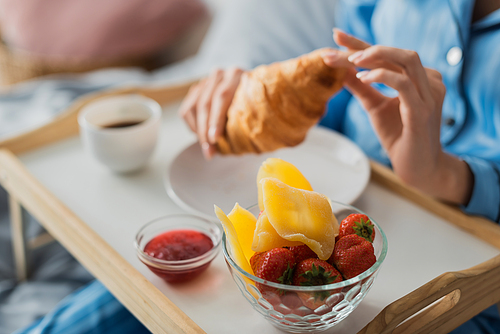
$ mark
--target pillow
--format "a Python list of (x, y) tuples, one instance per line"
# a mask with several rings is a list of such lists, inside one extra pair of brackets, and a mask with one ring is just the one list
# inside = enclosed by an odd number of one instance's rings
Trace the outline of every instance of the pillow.
[(101, 62), (108, 62), (116, 59), (137, 58), (154, 54), (170, 44), (183, 32), (199, 19), (205, 16), (207, 11), (203, 3), (198, 0), (50, 0), (2, 0), (0, 4), (0, 25), (4, 41), (10, 47), (45, 59), (72, 60), (92, 60), (97, 59)]

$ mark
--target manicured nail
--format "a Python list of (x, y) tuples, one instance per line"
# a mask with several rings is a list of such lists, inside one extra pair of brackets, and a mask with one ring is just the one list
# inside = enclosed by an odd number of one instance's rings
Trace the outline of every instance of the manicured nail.
[(356, 73), (356, 77), (359, 79), (363, 77), (369, 73), (369, 71), (360, 71)]
[(362, 56), (364, 51), (362, 50), (360, 51), (358, 51), (348, 57), (348, 61), (350, 62), (354, 62), (354, 61)]
[(211, 159), (210, 144), (207, 142), (205, 142), (201, 144), (202, 152), (206, 160), (210, 160)]

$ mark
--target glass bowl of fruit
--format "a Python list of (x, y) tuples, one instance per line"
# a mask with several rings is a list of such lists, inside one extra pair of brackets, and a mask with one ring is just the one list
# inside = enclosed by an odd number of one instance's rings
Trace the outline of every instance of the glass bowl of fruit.
[(134, 245), (139, 259), (154, 273), (168, 283), (184, 282), (196, 277), (206, 270), (219, 251), (219, 246), (221, 242), (222, 230), (218, 223), (198, 216), (187, 214), (176, 214), (158, 218), (144, 225), (137, 233)]
[(319, 332), (334, 326), (347, 317), (359, 304), (369, 291), (386, 256), (387, 250), (387, 239), (381, 228), (373, 219), (354, 207), (332, 201), (323, 194), (313, 191), (311, 184), (295, 166), (278, 158), (268, 158), (260, 167), (257, 176), (258, 204), (245, 210), (237, 203), (228, 215), (215, 205), (215, 212), (224, 228), (222, 247), (225, 259), (233, 279), (243, 295), (256, 311), (278, 328), (293, 333)]
[[(331, 201), (332, 211), (339, 223), (340, 232), (331, 255), (327, 260), (321, 260), (307, 245), (298, 243), (294, 246), (277, 247), (268, 251), (255, 253), (249, 260), (250, 269), (246, 264), (242, 266), (241, 255), (229, 242), (230, 235), (223, 235), (222, 248), (225, 259), (233, 279), (243, 295), (253, 308), (272, 324), (282, 330), (293, 333), (304, 333), (322, 331), (334, 326), (344, 319), (359, 305), (370, 289), (386, 256), (388, 246), (385, 234), (376, 222), (359, 210), (351, 206)], [(257, 217), (262, 213), (257, 205), (246, 210)]]

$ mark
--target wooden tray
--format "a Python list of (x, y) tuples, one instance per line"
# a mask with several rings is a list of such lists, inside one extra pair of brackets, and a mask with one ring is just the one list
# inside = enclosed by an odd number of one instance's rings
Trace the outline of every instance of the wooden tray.
[[(141, 321), (154, 333), (204, 333), (202, 329), (165, 296), (158, 294), (158, 289), (40, 183), (15, 155), (30, 151), (78, 134), (77, 114), (84, 105), (103, 96), (136, 93), (155, 99), (162, 105), (178, 100), (184, 96), (192, 83), (187, 83), (176, 86), (143, 88), (136, 87), (112, 90), (91, 94), (80, 98), (63, 114), (50, 123), (36, 130), (0, 142), (0, 184), (9, 192), (12, 217), (14, 251), (20, 277), (26, 276), (25, 263), (26, 244), (22, 231), (21, 206), (27, 210), (90, 271)], [(500, 301), (500, 255), (479, 265), (463, 271), (445, 273), (384, 308), (360, 333), (447, 333), (486, 308)], [(437, 201), (403, 184), (392, 171), (377, 163), (371, 162), (373, 181), (483, 240), (500, 250), (500, 226), (486, 219), (466, 215), (457, 208)], [(130, 290), (143, 299), (138, 304), (130, 295)], [(92, 249), (87, 248), (88, 243), (95, 245)], [(36, 240), (32, 245), (44, 243)]]

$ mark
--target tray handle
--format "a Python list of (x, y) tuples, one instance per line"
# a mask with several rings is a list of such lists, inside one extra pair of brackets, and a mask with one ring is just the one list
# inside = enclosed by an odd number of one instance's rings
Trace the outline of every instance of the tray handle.
[(392, 333), (396, 334), (403, 333), (447, 333), (490, 306), (500, 301), (500, 255), (466, 270), (455, 272), (448, 272), (443, 274), (384, 308), (370, 323), (357, 334)]

